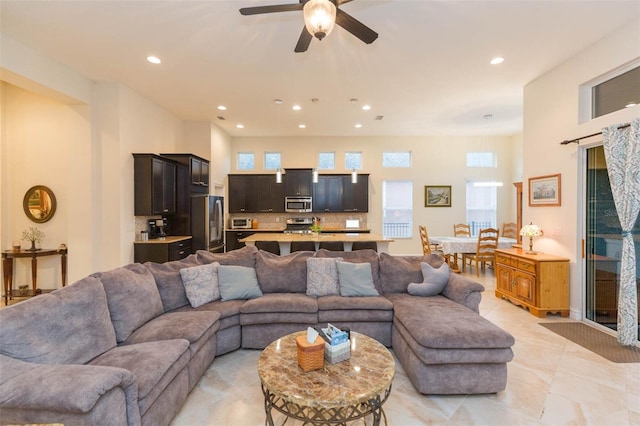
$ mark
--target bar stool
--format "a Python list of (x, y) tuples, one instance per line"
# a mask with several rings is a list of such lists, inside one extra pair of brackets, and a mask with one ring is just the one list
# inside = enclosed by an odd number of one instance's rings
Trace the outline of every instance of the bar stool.
[(344, 251), (344, 244), (341, 242), (320, 242), (319, 247), (320, 249), (324, 249), (332, 251)]
[(375, 242), (354, 242), (352, 245), (352, 251), (369, 249), (373, 250), (377, 252), (377, 243)]
[(255, 243), (255, 246), (260, 250), (266, 251), (277, 255), (280, 255), (280, 250), (279, 243), (276, 241), (269, 241), (261, 242), (263, 241), (259, 241)]
[(301, 251), (315, 251), (315, 243), (311, 241), (298, 242), (294, 241), (295, 242), (291, 242), (291, 247), (290, 251), (292, 252)]

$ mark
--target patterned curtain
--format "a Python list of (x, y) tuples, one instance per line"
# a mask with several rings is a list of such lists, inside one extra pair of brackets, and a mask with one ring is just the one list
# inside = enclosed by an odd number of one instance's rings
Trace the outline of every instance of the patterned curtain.
[(623, 345), (635, 345), (638, 339), (638, 320), (635, 255), (634, 241), (631, 232), (640, 210), (640, 119), (634, 119), (629, 127), (620, 129), (616, 125), (602, 129), (605, 155), (611, 188), (622, 231), (622, 241), (621, 271), (618, 304), (617, 333), (618, 342)]

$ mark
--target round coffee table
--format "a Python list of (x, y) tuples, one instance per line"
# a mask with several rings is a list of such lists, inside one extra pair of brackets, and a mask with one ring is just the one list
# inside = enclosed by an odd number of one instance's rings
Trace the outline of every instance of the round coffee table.
[(381, 344), (372, 338), (355, 332), (351, 332), (351, 359), (334, 364), (324, 363), (325, 368), (305, 373), (299, 366), (297, 360), (297, 350), (295, 337), (307, 334), (303, 331), (283, 336), (265, 348), (258, 361), (258, 371), (265, 400), (266, 425), (273, 426), (272, 408), (305, 424), (343, 424), (369, 415), (373, 415), (373, 425), (379, 425), (384, 412), (382, 406), (390, 394), (392, 381), (395, 373), (395, 364), (391, 353)]

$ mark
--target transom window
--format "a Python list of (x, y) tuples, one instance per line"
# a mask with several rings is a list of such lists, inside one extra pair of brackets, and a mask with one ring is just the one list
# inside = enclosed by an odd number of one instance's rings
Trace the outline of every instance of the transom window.
[(408, 151), (404, 152), (383, 152), (383, 167), (411, 167), (411, 152)]
[(326, 170), (330, 170), (335, 169), (335, 152), (320, 152), (318, 156), (318, 169)]
[(278, 152), (264, 152), (264, 170), (276, 170), (281, 168), (281, 154)]
[(345, 152), (345, 168), (348, 170), (362, 170), (362, 152)]
[(253, 165), (255, 164), (254, 153), (248, 152), (239, 152), (237, 155), (237, 170), (254, 170), (255, 166)]

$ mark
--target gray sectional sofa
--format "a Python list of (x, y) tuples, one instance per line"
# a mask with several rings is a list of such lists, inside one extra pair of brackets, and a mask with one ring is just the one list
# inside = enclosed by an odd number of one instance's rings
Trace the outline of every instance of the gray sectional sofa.
[[(401, 257), (364, 250), (352, 252), (298, 252), (279, 257), (248, 246), (222, 255), (201, 251), (182, 260), (160, 264), (134, 264), (89, 276), (71, 285), (0, 310), (0, 420), (1, 424), (32, 423), (63, 423), (67, 425), (161, 425), (171, 423), (189, 394), (216, 356), (242, 348), (261, 349), (281, 336), (313, 325), (330, 323), (372, 336), (386, 346), (392, 346), (397, 357), (418, 391), (425, 394), (495, 393), (506, 388), (507, 362), (513, 358), (514, 337), (477, 314), (483, 286), (469, 279), (452, 273), (441, 293), (432, 297), (413, 296), (407, 292), (408, 284), (422, 282), (421, 261), (439, 268), (444, 260), (439, 256)], [(219, 265), (253, 267), (262, 295), (251, 299), (216, 300), (193, 308), (187, 295), (180, 271), (197, 265)], [(313, 296), (307, 294), (307, 259), (338, 257), (349, 265), (369, 263), (376, 295), (347, 297), (340, 294)]]

